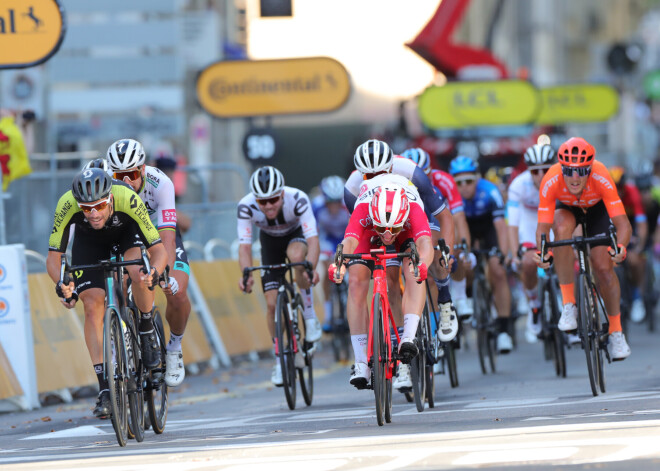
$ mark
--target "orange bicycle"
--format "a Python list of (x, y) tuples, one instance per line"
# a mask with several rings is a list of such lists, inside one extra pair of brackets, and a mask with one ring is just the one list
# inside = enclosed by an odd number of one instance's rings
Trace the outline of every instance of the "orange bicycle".
[(370, 312), (367, 349), (371, 353), (368, 364), (371, 369), (371, 387), (374, 391), (376, 407), (376, 417), (379, 426), (391, 422), (392, 414), (392, 380), (398, 360), (403, 359), (393, 348), (391, 332), (395, 333), (398, 345), (400, 341), (387, 295), (387, 280), (385, 266), (385, 261), (399, 257), (410, 258), (415, 267), (415, 276), (418, 275), (419, 256), (415, 244), (411, 243), (409, 252), (395, 253), (385, 253), (385, 247), (371, 249), (369, 254), (343, 254), (343, 244), (338, 245), (335, 257), (335, 265), (339, 268), (345, 259), (364, 260), (374, 261), (373, 276), (374, 282), (373, 295)]

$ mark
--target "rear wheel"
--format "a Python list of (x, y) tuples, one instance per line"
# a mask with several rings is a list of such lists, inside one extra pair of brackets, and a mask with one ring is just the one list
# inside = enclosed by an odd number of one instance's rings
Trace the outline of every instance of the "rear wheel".
[(488, 372), (486, 364), (486, 360), (488, 347), (488, 308), (483, 289), (483, 283), (481, 281), (482, 274), (477, 274), (473, 282), (472, 294), (474, 305), (474, 314), (476, 323), (477, 347), (479, 361), (482, 373), (487, 374)]
[(128, 438), (128, 412), (127, 383), (128, 373), (126, 353), (120, 317), (118, 312), (113, 308), (108, 308), (105, 313), (104, 324), (104, 370), (109, 386), (111, 409), (111, 420), (119, 446), (125, 446)]
[(166, 343), (163, 323), (161, 315), (158, 309), (154, 309), (153, 314), (154, 325), (161, 352), (161, 365), (158, 367), (147, 372), (146, 381), (145, 398), (149, 415), (149, 422), (151, 426), (156, 434), (162, 434), (166, 425), (168, 410), (168, 388), (164, 381), (165, 373)]
[(376, 407), (376, 415), (378, 426), (384, 425), (384, 416), (386, 401), (386, 392), (387, 388), (386, 381), (386, 363), (387, 359), (386, 348), (386, 341), (384, 337), (382, 304), (381, 303), (380, 294), (375, 294), (372, 324), (372, 363), (373, 385)]
[(288, 300), (285, 292), (280, 292), (277, 297), (276, 312), (275, 317), (277, 341), (278, 358), (282, 373), (283, 387), (288, 407), (292, 410), (295, 409), (296, 397), (296, 372), (294, 358), (294, 334), (288, 313)]
[(446, 364), (451, 387), (454, 388), (458, 387), (459, 384), (458, 377), (456, 359), (455, 344), (455, 340), (453, 340), (445, 344), (444, 348)]

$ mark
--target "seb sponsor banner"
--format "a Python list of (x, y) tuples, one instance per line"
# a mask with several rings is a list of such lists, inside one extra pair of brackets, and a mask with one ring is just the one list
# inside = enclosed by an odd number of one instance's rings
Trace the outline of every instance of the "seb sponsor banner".
[(612, 86), (596, 84), (588, 85), (578, 84), (543, 88), (539, 91), (542, 99), (542, 105), (541, 112), (536, 122), (541, 125), (560, 124), (571, 122), (596, 122), (605, 121), (617, 113), (619, 104), (619, 94)]
[(508, 81), (476, 82), (456, 82), (447, 84), (441, 87), (428, 87), (419, 98), (418, 108), (421, 121), (432, 130), (444, 128), (457, 129), (472, 127), (500, 125), (506, 126), (532, 124), (553, 125), (577, 122), (598, 122), (607, 120), (617, 113), (619, 101), (618, 93), (613, 87), (599, 84), (581, 84), (560, 86), (537, 89), (527, 81), (512, 80)]
[(0, 342), (3, 346), (24, 394), (18, 402), (20, 407), (24, 409), (30, 409), (39, 407), (32, 326), (27, 277), (27, 268), (23, 244), (0, 246)]
[(34, 66), (44, 62), (57, 52), (63, 40), (65, 28), (65, 24), (60, 3), (56, 0), (32, 0), (28, 2), (21, 0), (1, 0), (0, 5), (0, 56), (0, 69), (21, 68)]
[(315, 57), (296, 59), (247, 61), (224, 61), (213, 64), (202, 71), (197, 80), (196, 88), (198, 101), (204, 110), (214, 116), (222, 118), (327, 112), (340, 108), (348, 99), (350, 92), (350, 83), (348, 73), (342, 64), (333, 59), (325, 57)]
[(537, 117), (540, 105), (540, 99), (537, 89), (528, 82), (519, 80), (509, 80), (507, 81), (449, 83), (441, 87), (429, 87), (420, 96), (418, 106), (420, 118), (425, 125), (433, 129), (442, 128), (460, 128), (476, 126), (501, 125), (520, 125), (533, 123)]

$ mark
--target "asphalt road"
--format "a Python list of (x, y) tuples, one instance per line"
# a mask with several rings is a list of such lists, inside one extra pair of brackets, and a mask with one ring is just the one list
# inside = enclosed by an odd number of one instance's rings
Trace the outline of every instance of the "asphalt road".
[(372, 391), (356, 391), (348, 383), (349, 365), (333, 363), (327, 347), (316, 355), (313, 406), (305, 406), (299, 391), (296, 411), (288, 410), (282, 389), (270, 386), (271, 359), (237, 364), (232, 368), (187, 377), (184, 385), (170, 392), (170, 411), (165, 432), (161, 436), (149, 431), (141, 444), (131, 440), (125, 449), (118, 446), (110, 423), (92, 417), (93, 396), (31, 412), (0, 414), (0, 470), (155, 470), (260, 469), (353, 470), (498, 468), (549, 469), (561, 463), (571, 469), (660, 469), (660, 369), (658, 365), (660, 333), (650, 334), (641, 326), (633, 326), (629, 340), (633, 354), (627, 360), (607, 365), (607, 393), (593, 398), (588, 382), (584, 353), (577, 347), (568, 351), (568, 378), (556, 378), (551, 363), (544, 361), (540, 344), (529, 345), (521, 338), (517, 351), (499, 358), (497, 374), (482, 375), (474, 349), (461, 348), (458, 355), (459, 388), (451, 389), (447, 376), (436, 376), (436, 407), (420, 413), (401, 394), (395, 393), (392, 424), (377, 426)]

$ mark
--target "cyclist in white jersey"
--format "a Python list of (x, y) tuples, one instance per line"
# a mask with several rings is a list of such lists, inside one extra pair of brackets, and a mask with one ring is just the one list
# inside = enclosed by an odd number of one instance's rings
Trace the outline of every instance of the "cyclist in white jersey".
[[(319, 277), (315, 270), (319, 259), (320, 247), (316, 223), (308, 197), (303, 191), (284, 185), (284, 178), (281, 172), (272, 166), (265, 166), (255, 170), (250, 179), (250, 193), (241, 199), (237, 208), (237, 225), (239, 244), (239, 263), (241, 271), (253, 265), (252, 254), (252, 224), (259, 228), (259, 237), (261, 244), (261, 264), (266, 265), (286, 263), (287, 259), (292, 263), (308, 261), (312, 264), (314, 271), (313, 279), (309, 280), (303, 266), (295, 267), (296, 282), (300, 288), (304, 306), (303, 316), (305, 320), (305, 334), (307, 342), (317, 342), (322, 336), (321, 326), (314, 311), (312, 285), (318, 283)], [(275, 353), (275, 323), (274, 316), (279, 285), (277, 273), (270, 271), (264, 271), (261, 276), (262, 286), (267, 306), (267, 324)], [(281, 387), (283, 383), (280, 362), (276, 360), (271, 377), (272, 384)], [(250, 294), (254, 281), (251, 274), (244, 286), (242, 276), (239, 280), (239, 289)]]
[[(191, 304), (187, 294), (187, 289), (190, 271), (186, 254), (177, 224), (177, 215), (174, 198), (175, 194), (173, 182), (157, 168), (145, 165), (145, 152), (140, 142), (132, 139), (123, 139), (115, 142), (108, 148), (107, 157), (108, 168), (113, 172), (114, 178), (130, 185), (143, 201), (149, 213), (150, 218), (157, 229), (168, 254), (168, 264), (171, 268), (169, 286), (162, 286), (167, 303), (165, 316), (170, 329), (170, 338), (166, 348), (166, 369), (165, 380), (167, 385), (171, 387), (178, 386), (183, 382), (185, 375), (181, 343), (191, 310)], [(151, 320), (143, 317), (140, 327), (143, 340), (146, 335), (155, 342)]]
[(537, 266), (533, 258), (536, 247), (536, 233), (538, 216), (539, 196), (539, 186), (545, 174), (555, 161), (555, 153), (551, 146), (537, 144), (528, 148), (523, 156), (528, 169), (516, 177), (509, 186), (507, 203), (508, 231), (510, 246), (512, 251), (517, 250), (513, 255), (512, 265), (516, 268), (521, 270), (521, 278), (524, 290), (531, 310), (528, 314), (526, 337), (530, 343), (536, 342), (541, 326), (539, 316), (541, 301), (538, 297), (538, 287)]

